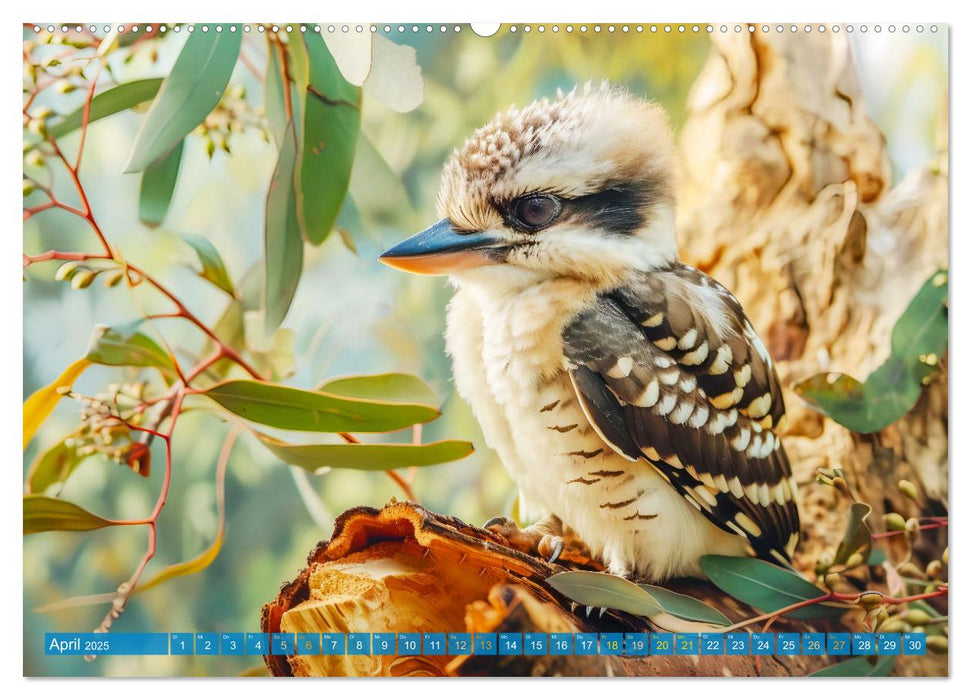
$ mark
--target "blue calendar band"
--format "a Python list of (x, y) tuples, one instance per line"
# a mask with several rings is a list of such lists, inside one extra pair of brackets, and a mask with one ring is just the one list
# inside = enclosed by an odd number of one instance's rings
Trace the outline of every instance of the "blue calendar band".
[(45, 655), (52, 656), (168, 655), (450, 655), (624, 655), (628, 656), (667, 655), (829, 655), (833, 656), (924, 655), (927, 651), (925, 633), (763, 633), (691, 634), (656, 632), (646, 633), (361, 633), (341, 634), (337, 633), (182, 633), (45, 633)]

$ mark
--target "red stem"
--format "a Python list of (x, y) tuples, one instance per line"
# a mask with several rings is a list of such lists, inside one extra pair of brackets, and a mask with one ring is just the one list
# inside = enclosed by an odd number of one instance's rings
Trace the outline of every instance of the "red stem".
[[(828, 602), (858, 602), (862, 594), (850, 594), (831, 591), (823, 595), (810, 599), (798, 602), (772, 612), (743, 621), (723, 629), (722, 632), (730, 631), (768, 620), (770, 623), (779, 617), (808, 606)], [(930, 592), (904, 597), (892, 597), (881, 594), (881, 603), (885, 605), (895, 605), (947, 595), (948, 591), (948, 585), (941, 585), (937, 591)]]
[[(933, 518), (931, 522), (918, 527), (919, 531), (933, 530), (943, 528), (948, 526), (948, 518)], [(906, 531), (896, 530), (871, 534), (871, 539), (876, 540), (888, 538), (905, 534)]]

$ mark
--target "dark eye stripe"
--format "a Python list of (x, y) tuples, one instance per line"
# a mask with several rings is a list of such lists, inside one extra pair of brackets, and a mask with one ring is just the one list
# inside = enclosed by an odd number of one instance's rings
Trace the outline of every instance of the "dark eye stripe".
[(658, 199), (658, 192), (648, 184), (642, 183), (635, 187), (616, 187), (592, 194), (564, 201), (564, 209), (567, 214), (578, 219), (591, 228), (605, 231), (618, 235), (630, 235), (644, 226), (646, 206)]

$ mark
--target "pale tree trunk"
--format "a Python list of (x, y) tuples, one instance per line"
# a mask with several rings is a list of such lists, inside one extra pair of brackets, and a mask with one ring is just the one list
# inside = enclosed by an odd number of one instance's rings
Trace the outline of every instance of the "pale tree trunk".
[(842, 371), (862, 380), (888, 357), (891, 327), (927, 277), (947, 263), (947, 153), (890, 189), (891, 175), (884, 137), (867, 115), (846, 34), (781, 35), (757, 33), (713, 35), (713, 50), (689, 97), (689, 117), (680, 137), (682, 176), (679, 192), (679, 232), (683, 259), (717, 278), (737, 295), (776, 361), (786, 394), (788, 424), (784, 441), (802, 489), (801, 501), (806, 543), (802, 549), (804, 561), (835, 545), (842, 533), (848, 503), (832, 489), (813, 484), (815, 469), (841, 467), (859, 496), (874, 506), (877, 522), (888, 500), (898, 512), (911, 513), (895, 486), (902, 477), (920, 485), (932, 509), (947, 499), (947, 381), (933, 382), (907, 417), (874, 436), (858, 436), (812, 410), (792, 390), (793, 384), (821, 372)]
[[(874, 507), (871, 522), (879, 529), (883, 513), (893, 510), (906, 516), (947, 514), (948, 419), (946, 362), (941, 377), (925, 388), (916, 406), (901, 420), (874, 435), (857, 435), (813, 410), (792, 391), (795, 384), (821, 372), (843, 372), (863, 380), (888, 357), (892, 327), (924, 281), (948, 262), (946, 115), (939, 126), (939, 156), (923, 168), (905, 175), (893, 189), (885, 139), (867, 113), (846, 33), (770, 34), (756, 33), (713, 35), (713, 50), (689, 97), (687, 122), (680, 136), (679, 238), (683, 259), (712, 275), (735, 293), (775, 358), (785, 391), (788, 419), (784, 440), (799, 484), (804, 538), (796, 562), (810, 576), (820, 555), (834, 551), (844, 531), (850, 500), (832, 488), (814, 483), (816, 468), (842, 468), (856, 497)], [(945, 529), (922, 539), (915, 558), (920, 565), (947, 546)], [(947, 659), (930, 658), (898, 665), (901, 673), (940, 673)], [(919, 507), (898, 493), (898, 480), (907, 479), (920, 487)]]

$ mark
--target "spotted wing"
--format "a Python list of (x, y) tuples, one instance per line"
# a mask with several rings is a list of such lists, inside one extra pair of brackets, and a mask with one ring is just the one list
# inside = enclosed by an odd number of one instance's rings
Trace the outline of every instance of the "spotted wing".
[(571, 365), (570, 374), (583, 409), (604, 440), (616, 451), (633, 460), (644, 458), (689, 502), (720, 528), (747, 538), (758, 557), (788, 563), (798, 539), (799, 521), (795, 500), (795, 485), (786, 454), (774, 430), (784, 418), (784, 405), (773, 364), (735, 298), (711, 279), (688, 267), (679, 268), (647, 275), (639, 282), (599, 297), (595, 305), (577, 317), (564, 332), (564, 352)]

